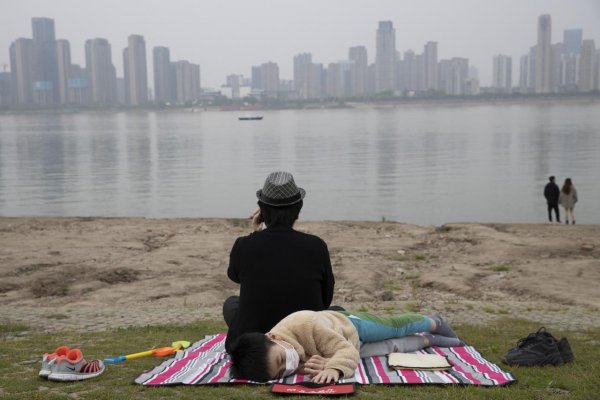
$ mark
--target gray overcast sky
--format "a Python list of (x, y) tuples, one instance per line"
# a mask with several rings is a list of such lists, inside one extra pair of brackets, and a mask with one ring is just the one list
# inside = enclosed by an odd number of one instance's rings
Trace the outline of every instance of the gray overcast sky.
[(600, 48), (600, 0), (411, 0), (190, 0), (148, 1), (114, 0), (0, 0), (0, 64), (9, 63), (8, 46), (17, 37), (31, 37), (31, 17), (49, 17), (54, 19), (57, 38), (70, 40), (72, 62), (84, 66), (84, 41), (96, 37), (108, 38), (112, 46), (113, 59), (118, 75), (122, 76), (122, 50), (127, 44), (127, 36), (133, 33), (144, 35), (146, 41), (150, 87), (152, 47), (159, 45), (170, 47), (172, 60), (185, 59), (201, 65), (202, 87), (216, 87), (223, 83), (226, 75), (234, 73), (250, 76), (250, 66), (269, 61), (278, 62), (282, 79), (292, 79), (292, 57), (300, 52), (312, 52), (314, 62), (328, 63), (346, 59), (349, 47), (362, 44), (368, 48), (369, 62), (373, 62), (375, 54), (375, 32), (379, 20), (392, 20), (395, 26), (397, 50), (412, 49), (421, 53), (426, 41), (438, 41), (438, 59), (456, 56), (466, 57), (479, 69), (482, 85), (490, 85), (492, 56), (501, 53), (513, 56), (513, 81), (518, 78), (518, 59), (536, 40), (537, 16), (545, 12), (552, 15), (552, 42), (561, 42), (564, 28), (582, 28), (584, 38), (592, 38)]

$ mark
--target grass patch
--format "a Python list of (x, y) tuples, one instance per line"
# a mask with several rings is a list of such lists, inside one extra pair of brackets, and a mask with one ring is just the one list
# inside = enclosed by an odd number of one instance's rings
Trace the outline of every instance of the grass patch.
[(508, 272), (512, 269), (511, 268), (509, 265), (505, 264), (499, 264), (492, 267), (492, 270), (496, 272)]
[(414, 303), (406, 303), (403, 308), (405, 309), (407, 313), (416, 313), (420, 311), (420, 308), (418, 304)]
[(406, 280), (416, 280), (420, 278), (420, 273), (416, 272), (412, 272), (414, 273), (409, 273), (403, 276), (405, 277), (402, 277)]
[[(153, 326), (111, 330), (103, 332), (85, 333), (70, 331), (47, 334), (34, 332), (19, 338), (1, 338), (0, 346), (0, 397), (10, 399), (37, 399), (44, 400), (73, 399), (210, 399), (273, 399), (268, 386), (240, 385), (211, 387), (207, 386), (176, 386), (152, 388), (132, 384), (132, 380), (145, 370), (155, 366), (163, 359), (147, 358), (127, 361), (118, 365), (108, 365), (105, 373), (98, 378), (86, 381), (66, 383), (52, 382), (38, 378), (41, 354), (52, 350), (59, 345), (80, 346), (87, 358), (100, 358), (144, 350), (156, 346), (162, 346), (176, 340), (197, 340), (205, 335), (223, 331), (226, 327), (221, 323), (203, 321), (185, 325)], [(489, 360), (500, 365), (506, 371), (513, 373), (519, 381), (507, 387), (486, 388), (453, 386), (395, 386), (374, 385), (357, 387), (358, 397), (372, 399), (407, 398), (419, 400), (441, 399), (452, 400), (472, 399), (509, 400), (554, 399), (575, 399), (580, 400), (598, 398), (598, 379), (597, 372), (600, 368), (600, 330), (561, 331), (549, 329), (555, 337), (567, 336), (576, 357), (575, 363), (556, 367), (511, 367), (500, 364), (500, 357), (508, 348), (513, 347), (518, 339), (539, 328), (540, 324), (505, 318), (484, 326), (457, 325), (453, 327), (463, 340), (474, 346)], [(5, 322), (0, 324), (0, 332), (16, 332), (28, 330), (27, 326)], [(295, 397), (299, 399), (310, 399), (315, 397)]]
[(393, 256), (388, 256), (387, 259), (393, 261), (405, 262), (410, 260), (411, 259), (409, 256), (401, 255), (395, 255)]
[(386, 280), (383, 285), (383, 289), (387, 291), (396, 291), (401, 289), (402, 287), (394, 280)]
[(56, 314), (49, 314), (45, 315), (45, 318), (55, 320), (62, 320), (70, 318), (68, 315), (59, 313), (54, 313)]
[(488, 306), (484, 306), (483, 308), (482, 306), (482, 311), (487, 313), (504, 315), (508, 315), (510, 312), (511, 311), (505, 308), (497, 308)]

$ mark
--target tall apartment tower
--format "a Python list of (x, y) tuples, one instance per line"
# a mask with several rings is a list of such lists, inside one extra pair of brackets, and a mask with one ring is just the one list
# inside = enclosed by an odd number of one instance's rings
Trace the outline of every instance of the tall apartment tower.
[(312, 63), (311, 70), (311, 74), (310, 97), (313, 98), (320, 98), (323, 96), (324, 86), (324, 74), (325, 76), (324, 69), (322, 63)]
[(455, 57), (450, 60), (449, 69), (449, 81), (447, 86), (449, 91), (445, 94), (454, 95), (462, 95), (466, 94), (466, 90), (465, 84), (468, 78), (469, 68), (469, 61), (465, 58)]
[(437, 90), (438, 78), (437, 65), (438, 67), (437, 46), (437, 42), (429, 42), (425, 45), (423, 54), (424, 60), (424, 90)]
[(190, 63), (189, 61), (182, 60), (173, 63), (175, 75), (176, 98), (177, 104), (184, 104), (192, 101), (198, 98), (200, 87), (200, 69), (198, 65)]
[(580, 54), (582, 43), (582, 39), (583, 35), (582, 33), (582, 29), (568, 29), (563, 31), (563, 50), (564, 54)]
[(582, 42), (579, 70), (579, 91), (584, 92), (588, 92), (595, 89), (596, 68), (596, 51), (594, 39), (587, 39)]
[(550, 88), (551, 92), (556, 93), (560, 92), (564, 85), (564, 73), (563, 50), (563, 43), (556, 43), (551, 45), (551, 53), (550, 82), (551, 86)]
[(263, 89), (266, 96), (272, 98), (277, 98), (279, 90), (279, 69), (278, 64), (272, 62), (268, 62), (261, 65), (261, 80), (263, 85)]
[(395, 91), (395, 73), (396, 55), (395, 32), (392, 21), (380, 21), (376, 34), (375, 78), (375, 89), (376, 93), (391, 92)]
[(128, 37), (128, 45), (126, 53), (127, 59), (124, 63), (126, 66), (127, 75), (126, 80), (129, 104), (134, 105), (141, 105), (148, 102), (148, 90), (145, 40), (143, 36), (134, 34)]
[(496, 90), (497, 93), (511, 93), (512, 89), (512, 58), (508, 56), (504, 55), (498, 55), (493, 57), (492, 85)]
[(536, 51), (535, 80), (535, 93), (549, 93), (551, 90), (551, 31), (552, 27), (550, 15), (546, 14), (538, 16), (538, 27)]
[(563, 32), (563, 48), (562, 65), (563, 86), (566, 91), (576, 91), (578, 85), (579, 65), (582, 42), (582, 29), (568, 29)]
[(19, 38), (12, 43), (9, 48), (11, 69), (12, 90), (11, 91), (13, 102), (17, 105), (22, 106), (31, 104), (33, 101), (33, 84), (35, 72), (35, 47), (33, 39), (23, 38)]
[(529, 73), (528, 75), (529, 67), (529, 55), (528, 54), (520, 56), (519, 75), (519, 93), (528, 93), (530, 85), (529, 82)]
[(312, 84), (311, 80), (312, 70), (312, 57), (311, 53), (301, 53), (293, 57), (293, 65), (294, 87), (300, 99), (308, 99), (312, 98), (310, 89)]
[(155, 101), (157, 103), (164, 103), (173, 101), (174, 99), (173, 95), (174, 91), (171, 86), (172, 80), (170, 56), (170, 50), (166, 47), (159, 46), (153, 48), (153, 65)]
[(66, 40), (57, 40), (56, 43), (57, 70), (58, 74), (58, 91), (60, 104), (67, 104), (69, 101), (68, 89), (69, 83), (69, 78), (71, 67), (70, 43)]
[(400, 74), (401, 78), (402, 87), (399, 88), (402, 90), (413, 91), (417, 91), (418, 73), (418, 62), (416, 54), (413, 50), (406, 50), (403, 55), (402, 65), (402, 69)]
[(368, 65), (368, 54), (365, 46), (356, 46), (350, 48), (348, 58), (352, 63), (350, 67), (351, 85), (349, 95), (356, 97), (362, 97), (367, 95)]
[(595, 81), (596, 85), (596, 90), (600, 90), (600, 49), (597, 49), (596, 52), (596, 77)]
[(35, 46), (35, 57), (36, 55), (34, 78), (34, 102), (43, 105), (55, 103), (59, 101), (58, 83), (58, 74), (55, 33), (54, 20), (49, 18), (31, 18), (32, 26), (33, 39)]
[(87, 70), (90, 98), (91, 102), (99, 104), (109, 104), (116, 101), (116, 72), (112, 60), (111, 46), (107, 40), (103, 38), (88, 39), (85, 44), (86, 72)]

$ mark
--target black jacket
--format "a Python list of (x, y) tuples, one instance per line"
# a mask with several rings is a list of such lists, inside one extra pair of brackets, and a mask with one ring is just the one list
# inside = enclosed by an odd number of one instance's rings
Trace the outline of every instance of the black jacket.
[(560, 192), (559, 188), (555, 183), (551, 182), (549, 182), (545, 187), (544, 191), (544, 195), (547, 201), (547, 204), (552, 205), (558, 205), (559, 196)]
[(244, 333), (251, 332), (266, 333), (278, 322), (291, 313), (301, 310), (321, 311), (329, 307), (333, 298), (334, 280), (328, 249), (324, 241), (316, 236), (296, 231), (290, 228), (268, 228), (237, 239), (230, 253), (230, 262), (227, 274), (232, 281), (240, 284), (240, 297), (239, 308), (229, 328), (226, 344), (226, 349), (235, 338)]

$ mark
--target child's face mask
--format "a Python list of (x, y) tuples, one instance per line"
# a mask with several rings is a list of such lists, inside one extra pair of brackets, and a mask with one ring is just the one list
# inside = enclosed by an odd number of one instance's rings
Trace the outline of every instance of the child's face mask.
[[(275, 342), (284, 349), (286, 356), (286, 367), (282, 377), (288, 376), (293, 374), (298, 368), (299, 364), (299, 355), (292, 345), (284, 341), (278, 340)], [(285, 346), (279, 342), (287, 343)]]

